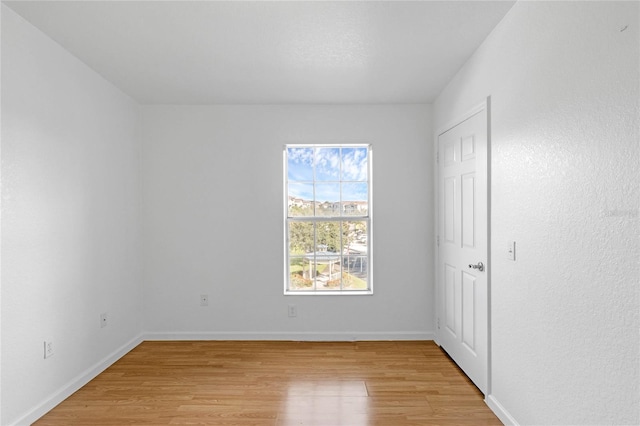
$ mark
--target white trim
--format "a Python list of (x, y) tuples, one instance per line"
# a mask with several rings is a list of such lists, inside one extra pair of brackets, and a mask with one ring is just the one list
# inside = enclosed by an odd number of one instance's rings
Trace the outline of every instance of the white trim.
[(485, 102), (487, 126), (487, 138), (486, 153), (487, 157), (486, 172), (487, 178), (486, 185), (487, 207), (487, 305), (487, 368), (487, 395), (491, 395), (492, 389), (492, 372), (493, 370), (492, 357), (492, 279), (493, 275), (492, 270), (492, 218), (492, 125), (491, 127), (492, 111), (491, 96), (488, 95)]
[(378, 332), (360, 332), (356, 331), (350, 332), (227, 332), (223, 331), (219, 332), (168, 332), (151, 332), (147, 333), (143, 336), (145, 341), (178, 340), (247, 340), (270, 341), (384, 341), (388, 340), (407, 341), (415, 340), (420, 341), (432, 341), (436, 335), (432, 332), (412, 331)]
[(433, 341), (440, 347), (438, 340), (439, 330), (439, 288), (438, 284), (439, 274), (438, 270), (439, 266), (440, 247), (439, 220), (440, 211), (439, 200), (439, 165), (440, 157), (438, 140), (440, 132), (436, 132), (433, 138), (433, 142), (432, 146), (434, 150), (433, 155), (433, 198), (432, 203), (433, 207), (433, 226), (435, 239), (432, 243), (434, 250), (434, 267), (432, 272), (434, 280), (433, 297), (434, 295), (433, 312), (433, 327), (435, 336)]
[(142, 334), (140, 334), (80, 374), (58, 390), (52, 394), (31, 410), (13, 422), (11, 425), (20, 426), (27, 426), (33, 423), (71, 395), (89, 382), (142, 342)]
[(519, 426), (519, 424), (514, 418), (496, 399), (493, 395), (488, 395), (485, 399), (486, 404), (499, 419), (504, 425), (508, 425)]
[(284, 294), (284, 296), (316, 296), (320, 295), (331, 296), (346, 296), (353, 295), (351, 296), (373, 295), (373, 290), (369, 289), (370, 290), (318, 290), (312, 291), (306, 290), (289, 291)]

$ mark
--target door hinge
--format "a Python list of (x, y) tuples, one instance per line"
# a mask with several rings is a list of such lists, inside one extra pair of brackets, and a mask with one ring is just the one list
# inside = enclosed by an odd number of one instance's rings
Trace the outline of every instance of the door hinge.
[(440, 329), (440, 319), (438, 316), (437, 321), (437, 328)]
[(439, 151), (437, 151), (436, 154), (436, 163), (439, 164)]
[(439, 234), (436, 238), (437, 245), (439, 248), (440, 243), (440, 239)]

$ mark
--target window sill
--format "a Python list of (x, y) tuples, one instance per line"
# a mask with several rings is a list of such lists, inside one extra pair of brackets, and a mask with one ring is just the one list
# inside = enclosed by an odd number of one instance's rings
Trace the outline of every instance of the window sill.
[(373, 290), (353, 291), (326, 291), (322, 290), (320, 291), (285, 291), (284, 294), (286, 296), (321, 296), (325, 295), (330, 296), (358, 296), (373, 295)]

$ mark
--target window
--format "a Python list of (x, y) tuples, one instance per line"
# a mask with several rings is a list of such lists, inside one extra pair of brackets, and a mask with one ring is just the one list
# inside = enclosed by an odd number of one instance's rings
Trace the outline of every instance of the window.
[(285, 214), (285, 294), (372, 294), (371, 268), (371, 246), (372, 236), (371, 207), (371, 145), (286, 145), (284, 150)]

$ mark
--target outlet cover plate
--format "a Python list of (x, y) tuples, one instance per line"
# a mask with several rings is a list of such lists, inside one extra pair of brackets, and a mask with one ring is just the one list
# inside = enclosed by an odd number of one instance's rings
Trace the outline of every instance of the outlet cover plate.
[(51, 341), (44, 341), (44, 358), (46, 359), (51, 357), (52, 355), (53, 357), (54, 351), (53, 342)]
[(291, 317), (297, 317), (297, 309), (296, 305), (288, 305), (288, 316)]

